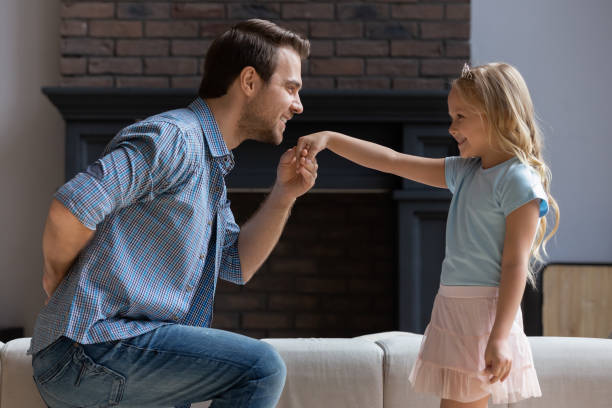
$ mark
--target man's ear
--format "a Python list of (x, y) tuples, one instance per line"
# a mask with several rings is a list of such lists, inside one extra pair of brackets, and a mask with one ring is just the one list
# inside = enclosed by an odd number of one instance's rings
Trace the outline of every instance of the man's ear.
[(248, 66), (243, 68), (239, 76), (239, 84), (240, 88), (244, 94), (248, 97), (250, 97), (256, 93), (260, 87), (261, 79), (254, 68), (252, 66)]

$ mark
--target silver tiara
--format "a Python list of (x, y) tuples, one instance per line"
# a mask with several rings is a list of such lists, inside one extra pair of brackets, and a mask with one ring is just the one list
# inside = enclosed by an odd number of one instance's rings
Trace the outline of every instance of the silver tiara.
[(470, 67), (468, 63), (467, 62), (462, 66), (461, 76), (460, 76), (462, 79), (473, 80), (473, 74)]

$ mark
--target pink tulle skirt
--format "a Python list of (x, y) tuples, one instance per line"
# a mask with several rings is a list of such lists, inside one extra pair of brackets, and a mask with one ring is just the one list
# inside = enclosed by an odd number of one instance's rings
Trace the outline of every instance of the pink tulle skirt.
[(542, 396), (534, 366), (530, 346), (523, 330), (522, 314), (519, 307), (508, 339), (512, 354), (512, 366), (509, 376), (502, 382), (488, 383), (489, 376), (484, 371), (486, 366), (484, 356), (487, 343), (495, 318), (498, 292), (498, 287), (470, 286), (441, 286), (434, 302), (431, 320), (425, 331), (418, 357), (409, 376), (409, 380), (416, 391), (432, 393), (444, 399), (449, 399), (461, 402), (472, 402), (490, 395), (494, 404), (507, 403), (514, 403), (523, 399)]

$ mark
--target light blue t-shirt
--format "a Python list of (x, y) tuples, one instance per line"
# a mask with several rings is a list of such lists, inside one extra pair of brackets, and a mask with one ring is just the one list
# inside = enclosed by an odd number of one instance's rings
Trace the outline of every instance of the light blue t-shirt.
[(498, 286), (500, 281), (502, 253), (506, 227), (506, 216), (523, 205), (535, 199), (540, 199), (540, 218), (548, 212), (547, 196), (544, 190), (539, 176), (534, 169), (524, 164), (516, 157), (489, 168), (483, 169), (479, 158), (465, 159), (458, 157), (447, 157), (445, 161), (445, 175), (447, 186), (453, 194), (448, 215), (446, 234), (446, 254), (442, 265), (441, 284), (450, 286), (457, 285)]

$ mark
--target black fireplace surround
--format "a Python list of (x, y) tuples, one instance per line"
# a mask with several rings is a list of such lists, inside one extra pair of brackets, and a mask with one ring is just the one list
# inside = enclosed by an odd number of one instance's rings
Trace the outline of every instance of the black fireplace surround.
[[(443, 157), (457, 154), (457, 145), (448, 133), (449, 120), (446, 99), (447, 91), (302, 91), (301, 95), (304, 108), (303, 114), (295, 116), (288, 124), (283, 143), (277, 148), (254, 142), (245, 142), (234, 151), (237, 164), (226, 180), (229, 191), (264, 191), (272, 185), (279, 156), (288, 148), (294, 146), (298, 136), (321, 130), (334, 130), (391, 147), (402, 152), (430, 157)], [(358, 166), (325, 150), (318, 156), (319, 174), (315, 190), (321, 192), (388, 192), (397, 203), (397, 301), (397, 329), (422, 333), (429, 319), (432, 303), (439, 284), (440, 267), (444, 254), (446, 217), (451, 197), (449, 191), (430, 187)], [(66, 122), (66, 144), (65, 179), (70, 179), (98, 157), (106, 144), (118, 130), (133, 122), (154, 114), (188, 105), (196, 97), (192, 90), (170, 89), (139, 89), (43, 87), (43, 92), (59, 110)], [(524, 301), (526, 332), (531, 335), (541, 334), (541, 297), (530, 291)]]

